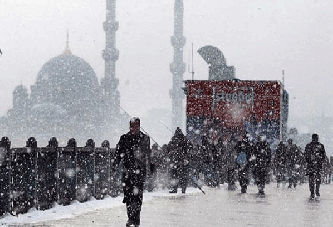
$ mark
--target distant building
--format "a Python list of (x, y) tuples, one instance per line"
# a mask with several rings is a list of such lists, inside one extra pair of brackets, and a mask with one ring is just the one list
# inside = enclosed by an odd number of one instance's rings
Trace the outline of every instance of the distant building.
[(110, 100), (107, 99), (105, 86), (100, 85), (95, 73), (91, 66), (83, 59), (77, 56), (73, 55), (68, 46), (62, 54), (51, 59), (43, 65), (37, 76), (35, 84), (31, 86), (31, 93), (29, 94), (27, 88), (22, 85), (17, 86), (13, 92), (13, 108), (8, 111), (7, 116), (1, 117), (1, 130), (2, 134), (8, 136), (10, 140), (18, 145), (23, 145), (29, 137), (34, 136), (40, 145), (46, 145), (48, 140), (53, 136), (64, 142), (73, 137), (82, 144), (88, 139), (92, 138), (97, 142), (105, 139), (112, 140), (112, 129), (113, 134), (117, 132), (117, 128), (122, 126), (114, 124), (122, 122), (123, 117), (118, 112), (110, 117), (109, 106)]
[(13, 95), (13, 108), (9, 110), (6, 116), (0, 118), (0, 136), (8, 136), (14, 146), (20, 146), (25, 145), (26, 140), (32, 136), (37, 139), (38, 145), (45, 146), (50, 138), (54, 136), (61, 142), (65, 143), (71, 138), (76, 138), (78, 145), (84, 145), (87, 139), (93, 138), (97, 144), (106, 139), (110, 141), (112, 146), (116, 143), (118, 138), (121, 133), (128, 129), (128, 117), (120, 113), (120, 94), (118, 90), (118, 86), (119, 82), (115, 75), (116, 63), (119, 56), (119, 52), (116, 48), (116, 32), (119, 26), (116, 20), (116, 0), (106, 0), (106, 20), (103, 24), (106, 37), (105, 49), (102, 55), (105, 62), (105, 74), (100, 84), (92, 67), (83, 59), (72, 54), (69, 47), (68, 34), (67, 35), (67, 44), (64, 52), (60, 55), (51, 59), (43, 65), (37, 76), (35, 84), (31, 86), (31, 94), (28, 93), (28, 89), (22, 85), (17, 86), (14, 90)]

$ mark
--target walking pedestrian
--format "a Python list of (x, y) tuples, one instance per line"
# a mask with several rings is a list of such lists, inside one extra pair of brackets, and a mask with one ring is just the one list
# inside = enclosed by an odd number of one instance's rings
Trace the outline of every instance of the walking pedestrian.
[(227, 181), (228, 184), (227, 189), (230, 190), (236, 190), (236, 186), (235, 182), (237, 178), (237, 170), (238, 166), (236, 162), (236, 158), (237, 156), (235, 147), (237, 142), (234, 136), (232, 135), (230, 136), (229, 136), (227, 141), (225, 142), (224, 147), (225, 150), (224, 154), (224, 163), (226, 167)]
[(287, 171), (289, 179), (288, 178), (289, 184), (288, 188), (292, 188), (292, 185), (295, 189), (296, 188), (298, 179), (300, 173), (300, 169), (301, 153), (298, 147), (294, 144), (292, 139), (288, 139), (286, 149), (286, 163)]
[(282, 141), (281, 141), (277, 147), (274, 161), (276, 173), (277, 186), (279, 189), (281, 183), (284, 181), (285, 181), (286, 163), (286, 148)]
[(126, 227), (132, 226), (136, 227), (140, 225), (140, 215), (143, 197), (144, 182), (145, 182), (148, 169), (150, 165), (150, 139), (147, 135), (140, 131), (140, 118), (132, 118), (130, 121), (130, 131), (127, 133), (121, 136), (116, 148), (116, 152), (115, 163), (116, 167), (122, 160), (123, 164), (123, 188), (124, 198), (122, 202), (126, 204), (128, 219)]
[(192, 145), (189, 141), (185, 136), (182, 131), (178, 126), (174, 135), (168, 145), (170, 164), (171, 189), (170, 193), (177, 193), (178, 186), (180, 186), (182, 190), (182, 194), (186, 192), (188, 177), (189, 157), (190, 149), (192, 149)]
[(148, 192), (152, 192), (157, 186), (156, 184), (157, 176), (157, 170), (159, 166), (159, 155), (158, 144), (156, 143), (152, 145), (152, 147), (150, 155), (150, 160), (149, 173), (150, 173), (148, 177), (148, 188), (147, 186)]
[(262, 137), (264, 136), (258, 136), (256, 146), (255, 144), (254, 153), (254, 173), (255, 179), (258, 189), (258, 195), (261, 197), (265, 196), (264, 190), (266, 182), (266, 179), (270, 165), (271, 159), (271, 150), (270, 146), (266, 140)]
[(248, 138), (247, 134), (244, 134), (241, 140), (237, 142), (236, 147), (235, 145), (236, 153), (236, 162), (238, 166), (238, 175), (239, 181), (241, 188), (241, 193), (246, 193), (247, 189), (247, 185), (249, 184), (249, 169), (251, 164), (250, 163), (250, 158), (253, 152), (253, 147), (252, 142), (249, 141)]
[(218, 152), (216, 147), (212, 141), (208, 140), (207, 136), (202, 136), (202, 141), (201, 152), (203, 156), (204, 170), (205, 183), (206, 185), (211, 187), (215, 187), (219, 186), (219, 179), (218, 181), (219, 176), (217, 170), (218, 172), (218, 164), (219, 160), (218, 159), (219, 157)]
[(315, 199), (315, 194), (318, 200), (320, 197), (320, 193), (321, 175), (320, 173), (322, 169), (323, 164), (326, 158), (326, 154), (325, 150), (324, 145), (319, 142), (319, 138), (318, 134), (313, 134), (312, 137), (312, 142), (306, 145), (305, 152), (305, 158), (307, 165), (307, 173), (309, 177), (309, 187), (311, 195), (310, 194), (310, 199)]

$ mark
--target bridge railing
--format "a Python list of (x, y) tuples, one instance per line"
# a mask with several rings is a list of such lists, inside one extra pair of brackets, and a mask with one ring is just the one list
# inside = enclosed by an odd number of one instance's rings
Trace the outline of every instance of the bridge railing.
[(111, 166), (111, 160), (114, 156), (116, 150), (110, 148), (107, 141), (104, 141), (101, 147), (96, 147), (93, 140), (88, 140), (85, 147), (76, 147), (75, 140), (69, 141), (67, 147), (57, 147), (57, 143), (51, 143), (46, 147), (37, 147), (37, 141), (30, 137), (26, 147), (18, 148), (10, 148), (10, 142), (7, 137), (2, 137), (0, 145), (0, 216), (6, 213), (10, 213), (14, 215), (25, 213), (33, 207), (40, 210), (45, 210), (50, 208), (56, 203), (63, 205), (69, 205), (71, 201), (76, 200), (83, 203), (93, 197), (97, 199), (102, 199), (108, 195), (114, 197), (119, 196), (121, 184), (121, 178), (118, 172), (113, 172)]

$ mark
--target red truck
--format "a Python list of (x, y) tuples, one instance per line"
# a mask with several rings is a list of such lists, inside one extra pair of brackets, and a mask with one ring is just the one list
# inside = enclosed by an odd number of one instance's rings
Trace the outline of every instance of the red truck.
[(195, 144), (200, 144), (202, 135), (204, 135), (213, 140), (231, 135), (238, 136), (245, 132), (249, 134), (251, 140), (255, 141), (258, 135), (266, 136), (267, 141), (271, 144), (272, 150), (276, 147), (280, 140), (284, 140), (288, 115), (288, 94), (284, 89), (280, 81), (232, 80), (224, 80), (220, 81), (208, 80), (187, 80), (185, 83), (185, 92), (187, 97), (186, 110), (186, 129), (188, 138)]

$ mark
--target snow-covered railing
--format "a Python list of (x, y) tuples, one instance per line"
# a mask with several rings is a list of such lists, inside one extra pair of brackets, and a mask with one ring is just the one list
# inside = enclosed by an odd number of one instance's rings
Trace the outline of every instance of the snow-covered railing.
[(76, 147), (76, 143), (73, 139), (69, 141), (67, 147), (57, 147), (57, 143), (52, 142), (46, 147), (37, 147), (37, 142), (34, 138), (30, 138), (27, 142), (27, 146), (22, 148), (10, 148), (10, 141), (3, 136), (0, 146), (0, 216), (6, 213), (10, 213), (14, 215), (21, 213), (25, 213), (32, 207), (42, 210), (48, 209), (56, 203), (64, 205), (68, 205), (73, 199), (83, 203), (93, 197), (100, 199), (104, 198), (106, 195), (115, 196), (119, 195), (120, 189), (120, 180), (119, 173), (113, 172), (110, 166), (111, 160), (114, 156), (114, 149), (110, 149), (108, 141), (104, 141), (101, 147), (96, 147), (92, 139), (88, 140), (85, 147)]

